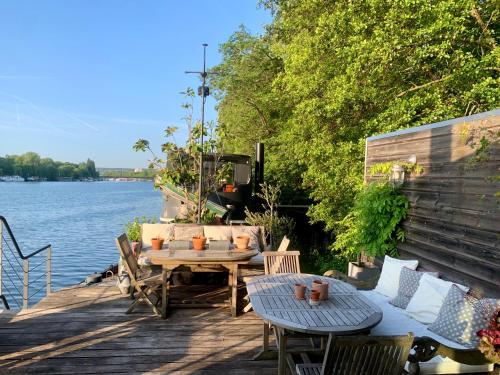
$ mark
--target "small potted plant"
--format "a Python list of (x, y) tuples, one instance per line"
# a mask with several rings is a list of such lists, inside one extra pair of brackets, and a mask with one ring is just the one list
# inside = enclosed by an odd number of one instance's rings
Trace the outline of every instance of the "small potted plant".
[(207, 240), (206, 237), (202, 236), (194, 236), (193, 238), (192, 236), (192, 241), (194, 250), (203, 250), (205, 249), (206, 241)]
[(125, 227), (128, 239), (132, 242), (131, 243), (132, 252), (136, 255), (140, 252), (141, 248), (141, 223), (138, 217), (135, 217), (133, 221), (126, 224)]

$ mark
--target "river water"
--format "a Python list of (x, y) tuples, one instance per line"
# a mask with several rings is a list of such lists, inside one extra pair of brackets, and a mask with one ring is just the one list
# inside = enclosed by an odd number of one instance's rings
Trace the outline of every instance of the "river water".
[[(159, 217), (162, 206), (161, 194), (153, 189), (152, 182), (107, 182), (52, 182), (30, 183), (0, 182), (0, 214), (6, 218), (24, 254), (27, 254), (49, 243), (52, 245), (52, 285), (54, 290), (81, 282), (86, 276), (95, 272), (101, 272), (109, 266), (117, 263), (118, 251), (113, 240), (124, 231), (124, 224), (136, 216)], [(5, 260), (11, 251), (4, 243), (4, 272), (3, 292), (9, 300), (9, 294), (15, 294), (19, 284), (13, 269), (7, 277), (8, 267), (20, 270), (14, 259)], [(30, 278), (34, 281), (38, 274), (41, 278), (30, 290), (30, 294), (34, 293), (37, 287), (44, 287), (43, 265), (34, 271)], [(29, 304), (42, 297), (44, 293), (37, 293)], [(43, 262), (44, 255), (31, 263)], [(11, 300), (16, 296), (10, 295)]]

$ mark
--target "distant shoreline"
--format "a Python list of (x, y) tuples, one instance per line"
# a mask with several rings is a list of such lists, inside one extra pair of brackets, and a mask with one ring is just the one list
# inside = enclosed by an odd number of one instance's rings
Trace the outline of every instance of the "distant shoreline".
[(24, 179), (18, 176), (0, 176), (0, 182), (13, 183), (29, 183), (52, 182), (104, 182), (102, 181), (111, 182), (152, 182), (154, 178), (147, 178), (125, 177), (103, 177), (97, 178), (77, 179), (61, 178), (63, 179), (52, 180), (32, 178)]

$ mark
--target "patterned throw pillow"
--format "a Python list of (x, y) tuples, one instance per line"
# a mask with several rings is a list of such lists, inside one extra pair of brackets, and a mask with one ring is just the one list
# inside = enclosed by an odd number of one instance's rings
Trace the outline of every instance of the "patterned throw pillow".
[[(389, 303), (395, 306), (400, 308), (405, 309), (418, 288), (420, 279), (425, 272), (421, 272), (413, 270), (407, 267), (402, 267), (399, 280), (399, 286), (396, 297), (389, 301)], [(433, 276), (438, 277), (438, 273), (427, 272)]]
[(454, 284), (450, 289), (439, 312), (438, 316), (435, 322), (429, 325), (428, 329), (433, 332), (448, 339), (470, 348), (476, 347), (478, 343), (479, 339), (476, 334), (477, 331), (486, 327), (500, 301), (489, 299), (473, 300), (472, 298), (468, 298), (466, 293)]

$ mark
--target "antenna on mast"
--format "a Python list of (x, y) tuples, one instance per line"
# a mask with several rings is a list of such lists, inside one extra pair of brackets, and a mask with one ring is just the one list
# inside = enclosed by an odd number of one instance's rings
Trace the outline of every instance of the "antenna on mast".
[(209, 89), (206, 85), (206, 79), (209, 74), (216, 74), (214, 73), (210, 73), (206, 71), (206, 48), (209, 44), (203, 43), (203, 71), (185, 71), (186, 74), (199, 74), (202, 79), (202, 85), (198, 87), (198, 95), (202, 97), (201, 120), (201, 134), (200, 141), (201, 147), (200, 158), (198, 190), (198, 202), (197, 223), (201, 225), (201, 217), (202, 213), (201, 208), (201, 198), (203, 186), (203, 150), (204, 142), (203, 138), (204, 128), (204, 119), (205, 105), (206, 97), (210, 95)]

